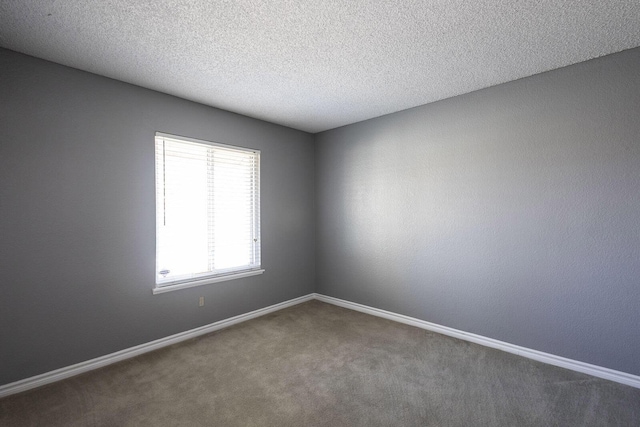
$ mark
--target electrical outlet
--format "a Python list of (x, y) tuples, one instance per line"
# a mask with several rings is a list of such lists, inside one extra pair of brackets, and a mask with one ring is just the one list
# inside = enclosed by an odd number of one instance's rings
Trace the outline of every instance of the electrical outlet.
[(202, 297), (199, 297), (199, 306), (201, 307), (205, 305), (204, 296), (200, 296)]

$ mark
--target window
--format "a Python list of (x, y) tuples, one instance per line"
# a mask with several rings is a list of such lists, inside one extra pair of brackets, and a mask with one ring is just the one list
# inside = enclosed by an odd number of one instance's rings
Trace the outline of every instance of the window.
[(157, 133), (155, 138), (156, 184), (156, 293), (262, 273), (260, 250), (260, 151)]

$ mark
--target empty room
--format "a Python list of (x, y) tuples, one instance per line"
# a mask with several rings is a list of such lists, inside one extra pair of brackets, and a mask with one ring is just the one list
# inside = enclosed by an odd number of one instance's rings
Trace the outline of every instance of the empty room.
[(0, 4), (0, 426), (640, 426), (640, 1), (363, 0), (347, 1), (6, 0)]

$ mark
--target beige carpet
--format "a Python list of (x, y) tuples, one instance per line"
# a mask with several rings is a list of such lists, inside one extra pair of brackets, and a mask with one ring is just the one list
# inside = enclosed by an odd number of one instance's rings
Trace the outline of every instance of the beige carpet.
[(499, 351), (315, 301), (311, 301), (192, 340), (76, 377), (0, 400), (0, 426), (640, 426), (640, 390), (536, 362)]

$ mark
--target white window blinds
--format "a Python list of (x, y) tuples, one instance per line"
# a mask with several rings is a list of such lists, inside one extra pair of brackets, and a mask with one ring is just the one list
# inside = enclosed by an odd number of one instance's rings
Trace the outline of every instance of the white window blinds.
[(156, 283), (158, 287), (231, 275), (260, 269), (260, 151), (252, 150), (157, 133), (155, 141), (156, 153)]

